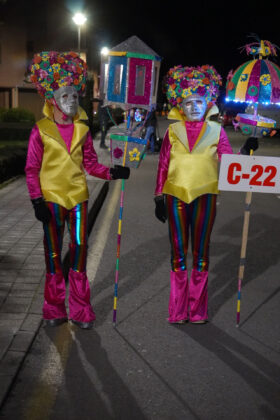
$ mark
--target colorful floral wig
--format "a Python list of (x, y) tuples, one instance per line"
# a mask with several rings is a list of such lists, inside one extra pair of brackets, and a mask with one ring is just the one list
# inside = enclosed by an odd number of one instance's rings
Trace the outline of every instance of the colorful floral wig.
[(74, 52), (63, 53), (52, 51), (48, 52), (43, 52), (35, 54), (29, 69), (31, 73), (30, 79), (34, 83), (39, 94), (46, 99), (51, 99), (56, 90), (63, 86), (74, 86), (79, 94), (82, 94), (85, 89), (85, 86), (87, 74), (87, 64)]
[(183, 67), (180, 65), (172, 68), (168, 71), (165, 82), (166, 82), (166, 95), (171, 106), (181, 109), (181, 102), (190, 95), (197, 94), (205, 97), (207, 104), (216, 101), (219, 93), (219, 88), (222, 84), (222, 79), (213, 66), (206, 65), (195, 67)]

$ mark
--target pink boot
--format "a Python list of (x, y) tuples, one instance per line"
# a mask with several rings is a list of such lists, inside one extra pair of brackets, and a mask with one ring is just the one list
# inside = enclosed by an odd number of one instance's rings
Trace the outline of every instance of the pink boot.
[(188, 319), (188, 276), (187, 271), (182, 271), (178, 272), (170, 271), (170, 287), (169, 310), (169, 316), (168, 321), (171, 323), (177, 323), (181, 321), (184, 321)]
[(189, 318), (191, 322), (196, 322), (205, 320), (206, 321), (208, 317), (208, 293), (207, 289), (208, 279), (208, 271), (201, 272), (194, 269), (192, 269), (189, 287), (189, 298), (190, 314)]
[(43, 306), (43, 319), (49, 320), (67, 318), (67, 314), (65, 304), (65, 281), (62, 273), (58, 273), (54, 274), (47, 273), (46, 275), (44, 295), (45, 298)]
[(80, 323), (89, 323), (96, 319), (95, 314), (92, 307), (90, 303), (90, 289), (88, 280), (87, 276), (85, 272), (77, 272), (70, 269), (68, 277), (69, 279), (69, 318)]

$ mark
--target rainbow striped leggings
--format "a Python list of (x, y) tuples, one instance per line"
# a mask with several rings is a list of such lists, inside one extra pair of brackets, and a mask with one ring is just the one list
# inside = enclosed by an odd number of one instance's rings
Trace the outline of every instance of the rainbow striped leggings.
[(188, 204), (173, 196), (169, 195), (166, 196), (167, 204), (169, 227), (169, 234), (171, 246), (171, 267), (174, 272), (179, 272), (187, 269), (186, 262), (187, 253), (189, 238), (189, 230), (191, 235), (193, 262), (193, 268), (200, 272), (208, 271), (209, 259), (209, 249), (210, 237), (214, 222), (216, 213), (216, 194), (206, 194), (196, 198), (192, 203)]
[(44, 319), (66, 318), (67, 316), (65, 301), (66, 292), (65, 281), (63, 274), (61, 256), (65, 223), (67, 223), (70, 236), (70, 268), (68, 276), (69, 284), (69, 319), (75, 320), (81, 322), (88, 322), (95, 319), (95, 315), (90, 302), (90, 287), (86, 272), (87, 244), (87, 227), (88, 223), (87, 216), (87, 202), (80, 203), (70, 210), (68, 210), (58, 204), (47, 202), (48, 207), (52, 214), (52, 219), (48, 224), (44, 224), (44, 241), (46, 268), (47, 272), (45, 285), (44, 296), (43, 315)]
[(88, 204), (87, 201), (79, 204), (70, 210), (68, 210), (56, 203), (46, 202), (52, 214), (52, 218), (50, 223), (44, 225), (44, 243), (46, 267), (48, 273), (54, 274), (62, 271), (61, 252), (62, 250), (65, 221), (67, 224), (70, 236), (70, 242), (69, 246), (70, 252), (70, 266), (74, 272), (86, 272), (87, 242), (87, 228), (88, 224), (87, 215), (87, 208)]

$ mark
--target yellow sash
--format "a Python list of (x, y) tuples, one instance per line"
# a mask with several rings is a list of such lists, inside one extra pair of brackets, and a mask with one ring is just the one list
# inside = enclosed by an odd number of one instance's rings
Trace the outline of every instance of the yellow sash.
[(40, 182), (43, 195), (46, 201), (57, 203), (68, 209), (72, 208), (76, 205), (88, 199), (88, 191), (86, 179), (82, 164), (83, 160), (82, 147), (86, 139), (86, 135), (88, 131), (88, 127), (81, 121), (74, 121), (74, 129), (70, 153), (68, 151), (65, 143), (61, 136), (55, 123), (48, 118), (44, 118), (37, 123), (44, 147), (44, 151), (40, 176)]
[(197, 140), (191, 152), (190, 152), (186, 129), (184, 121), (180, 121), (169, 126), (169, 137), (171, 145), (170, 158), (167, 180), (164, 185), (163, 193), (172, 195), (187, 203), (191, 202), (197, 197), (207, 193), (218, 194), (218, 163), (217, 148), (220, 136), (221, 127), (218, 123), (206, 120), (204, 124)]

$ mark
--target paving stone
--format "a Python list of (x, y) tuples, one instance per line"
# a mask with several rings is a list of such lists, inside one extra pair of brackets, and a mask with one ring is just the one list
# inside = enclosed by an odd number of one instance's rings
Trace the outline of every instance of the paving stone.
[(18, 273), (18, 277), (35, 278), (37, 278), (42, 275), (45, 271), (45, 266), (41, 267), (41, 270), (37, 271), (32, 270), (34, 269), (28, 269), (22, 268)]
[(12, 282), (0, 282), (0, 293), (3, 292), (7, 293), (8, 292), (9, 292), (11, 288), (14, 283)]
[(14, 378), (14, 374), (6, 375), (1, 376), (1, 371), (2, 367), (0, 362), (0, 407), (8, 394), (9, 390), (12, 385)]
[(25, 255), (19, 255), (15, 253), (14, 255), (7, 254), (3, 257), (2, 257), (0, 265), (0, 270), (3, 264), (5, 264), (11, 266), (11, 264), (14, 268), (14, 264), (16, 264), (21, 263), (21, 264), (25, 261), (26, 257)]
[[(14, 289), (9, 293), (9, 297), (16, 297), (14, 298), (21, 297), (26, 297), (26, 298), (30, 297), (32, 298), (36, 292), (37, 288), (35, 283), (35, 285), (34, 290), (30, 290), (22, 289), (20, 290)], [(20, 284), (22, 283), (17, 283)]]
[(9, 270), (9, 269), (12, 265), (13, 269), (20, 269), (24, 264), (24, 260), (22, 261), (18, 261), (14, 259), (11, 259), (11, 262), (0, 262), (0, 270), (1, 272)]
[(2, 386), (2, 382), (4, 376), (5, 377), (11, 375), (15, 375), (19, 367), (22, 362), (25, 355), (26, 354), (22, 351), (15, 351), (9, 350), (1, 361), (0, 364), (0, 382)]
[(32, 299), (31, 297), (20, 297), (8, 296), (6, 300), (2, 306), (0, 310), (0, 312), (13, 313), (19, 313), (26, 312), (28, 309), (31, 303)]
[(41, 269), (42, 267), (42, 263), (38, 262), (37, 263), (35, 262), (29, 261), (31, 262), (25, 262), (23, 266), (22, 267), (23, 269), (27, 269), (36, 271)]
[[(33, 291), (33, 292), (37, 289), (36, 284), (32, 283), (33, 282), (29, 283), (25, 282), (20, 284), (14, 283), (13, 284), (11, 291), (13, 294), (19, 291), (19, 292), (28, 291)], [(0, 285), (0, 292), (1, 290), (1, 283)], [(11, 284), (10, 282), (9, 284)]]
[(38, 329), (42, 321), (42, 316), (38, 314), (30, 313), (30, 315), (29, 313), (21, 326), (21, 331), (25, 331), (36, 332)]
[(43, 276), (39, 274), (37, 277), (31, 277), (27, 275), (23, 276), (18, 276), (15, 281), (15, 284), (23, 283), (23, 284), (28, 282), (29, 284), (32, 283), (36, 285), (37, 284), (39, 284), (40, 280), (40, 278)]
[(0, 273), (0, 282), (15, 281), (16, 278), (18, 274), (18, 270), (1, 270)]
[(15, 320), (19, 320), (23, 321), (26, 316), (26, 314), (22, 312), (23, 313), (6, 313), (3, 311), (4, 312), (0, 312), (0, 323), (3, 320), (11, 320), (11, 321)]
[(34, 337), (34, 333), (29, 331), (18, 331), (18, 332), (15, 336), (9, 348), (9, 351), (22, 351), (26, 352), (30, 346), (32, 342)]
[(21, 330), (21, 326), (23, 325), (24, 318), (18, 318), (16, 319), (0, 319), (0, 323), (1, 333), (3, 335), (15, 335), (20, 328)]
[(1, 327), (0, 336), (0, 359), (1, 361), (9, 348), (14, 337), (14, 335), (11, 331), (8, 335), (6, 329), (3, 328), (3, 331)]
[(34, 314), (41, 315), (42, 313), (42, 308), (44, 300), (44, 296), (43, 293), (37, 293), (35, 296), (29, 309), (29, 312)]

